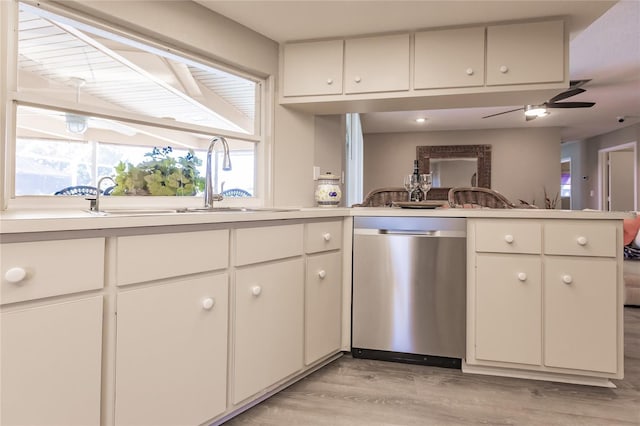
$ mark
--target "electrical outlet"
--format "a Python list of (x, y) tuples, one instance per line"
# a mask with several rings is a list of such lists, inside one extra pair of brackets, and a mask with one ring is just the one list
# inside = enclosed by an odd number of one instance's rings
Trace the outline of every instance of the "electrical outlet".
[(320, 173), (320, 167), (316, 166), (313, 166), (313, 180), (316, 181), (319, 179)]

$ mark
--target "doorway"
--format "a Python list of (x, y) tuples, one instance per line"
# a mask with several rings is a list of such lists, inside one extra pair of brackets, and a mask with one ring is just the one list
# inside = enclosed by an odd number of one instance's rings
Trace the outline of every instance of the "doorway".
[(571, 199), (572, 199), (571, 193), (572, 189), (571, 180), (571, 158), (562, 158), (561, 161), (561, 176), (560, 191), (561, 209), (566, 210), (570, 210), (572, 207)]
[(600, 204), (603, 211), (636, 211), (638, 206), (637, 199), (637, 143), (633, 142), (601, 150), (599, 150), (599, 159), (601, 191), (602, 196)]

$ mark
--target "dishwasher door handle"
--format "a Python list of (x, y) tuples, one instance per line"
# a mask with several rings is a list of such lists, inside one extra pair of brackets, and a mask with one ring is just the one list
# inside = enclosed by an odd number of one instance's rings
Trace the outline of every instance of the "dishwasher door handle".
[(439, 237), (462, 238), (466, 238), (466, 231), (448, 230), (405, 230), (383, 229), (378, 229), (356, 228), (354, 230), (354, 234), (361, 235), (371, 235), (394, 236), (424, 237)]

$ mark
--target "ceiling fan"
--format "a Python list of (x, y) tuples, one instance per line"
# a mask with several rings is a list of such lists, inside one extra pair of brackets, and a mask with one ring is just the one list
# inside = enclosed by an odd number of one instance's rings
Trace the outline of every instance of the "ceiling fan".
[(524, 107), (489, 115), (481, 118), (488, 118), (516, 111), (523, 110), (524, 112), (526, 121), (534, 120), (536, 118), (545, 116), (549, 114), (548, 109), (557, 108), (588, 108), (594, 106), (595, 102), (558, 102), (584, 92), (587, 90), (580, 87), (589, 82), (590, 78), (585, 80), (571, 80), (569, 89), (553, 97), (547, 101), (539, 105), (525, 105)]

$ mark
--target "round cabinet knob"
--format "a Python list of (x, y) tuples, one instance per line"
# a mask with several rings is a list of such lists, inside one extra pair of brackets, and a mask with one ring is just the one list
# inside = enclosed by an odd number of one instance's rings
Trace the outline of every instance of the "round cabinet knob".
[(8, 269), (5, 274), (5, 278), (7, 282), (14, 283), (18, 283), (25, 279), (27, 274), (25, 269), (20, 267), (14, 267), (9, 269)]
[(260, 286), (256, 285), (251, 287), (251, 291), (252, 295), (257, 296), (258, 296), (261, 294), (262, 290)]
[(318, 276), (320, 279), (324, 279), (326, 276), (326, 272), (325, 270), (322, 270), (318, 271)]
[(571, 284), (573, 280), (572, 279), (571, 275), (570, 275), (567, 274), (562, 276), (562, 281), (566, 284)]
[(354, 80), (356, 83), (360, 83), (361, 82), (361, 78), (360, 76), (356, 76), (354, 79)]
[(328, 78), (326, 82), (328, 85), (332, 85), (333, 84), (333, 80), (332, 78)]
[(586, 245), (588, 241), (586, 237), (582, 236), (581, 236), (576, 239), (578, 240), (576, 240), (579, 245), (584, 246)]
[(503, 65), (499, 67), (499, 71), (504, 74), (508, 72), (509, 70), (509, 68), (505, 65)]
[(522, 272), (519, 272), (517, 276), (520, 281), (526, 281), (527, 277), (526, 273)]
[(512, 244), (514, 242), (514, 238), (513, 235), (509, 234), (508, 234), (506, 235), (505, 235), (504, 239), (508, 244)]
[(206, 310), (210, 310), (215, 304), (215, 299), (213, 298), (205, 298), (202, 302), (202, 307)]
[(466, 70), (466, 74), (469, 76), (473, 75), (474, 74), (474, 70), (471, 68), (467, 68)]
[(328, 242), (329, 241), (331, 240), (331, 234), (329, 233), (324, 233), (323, 236), (324, 241)]

